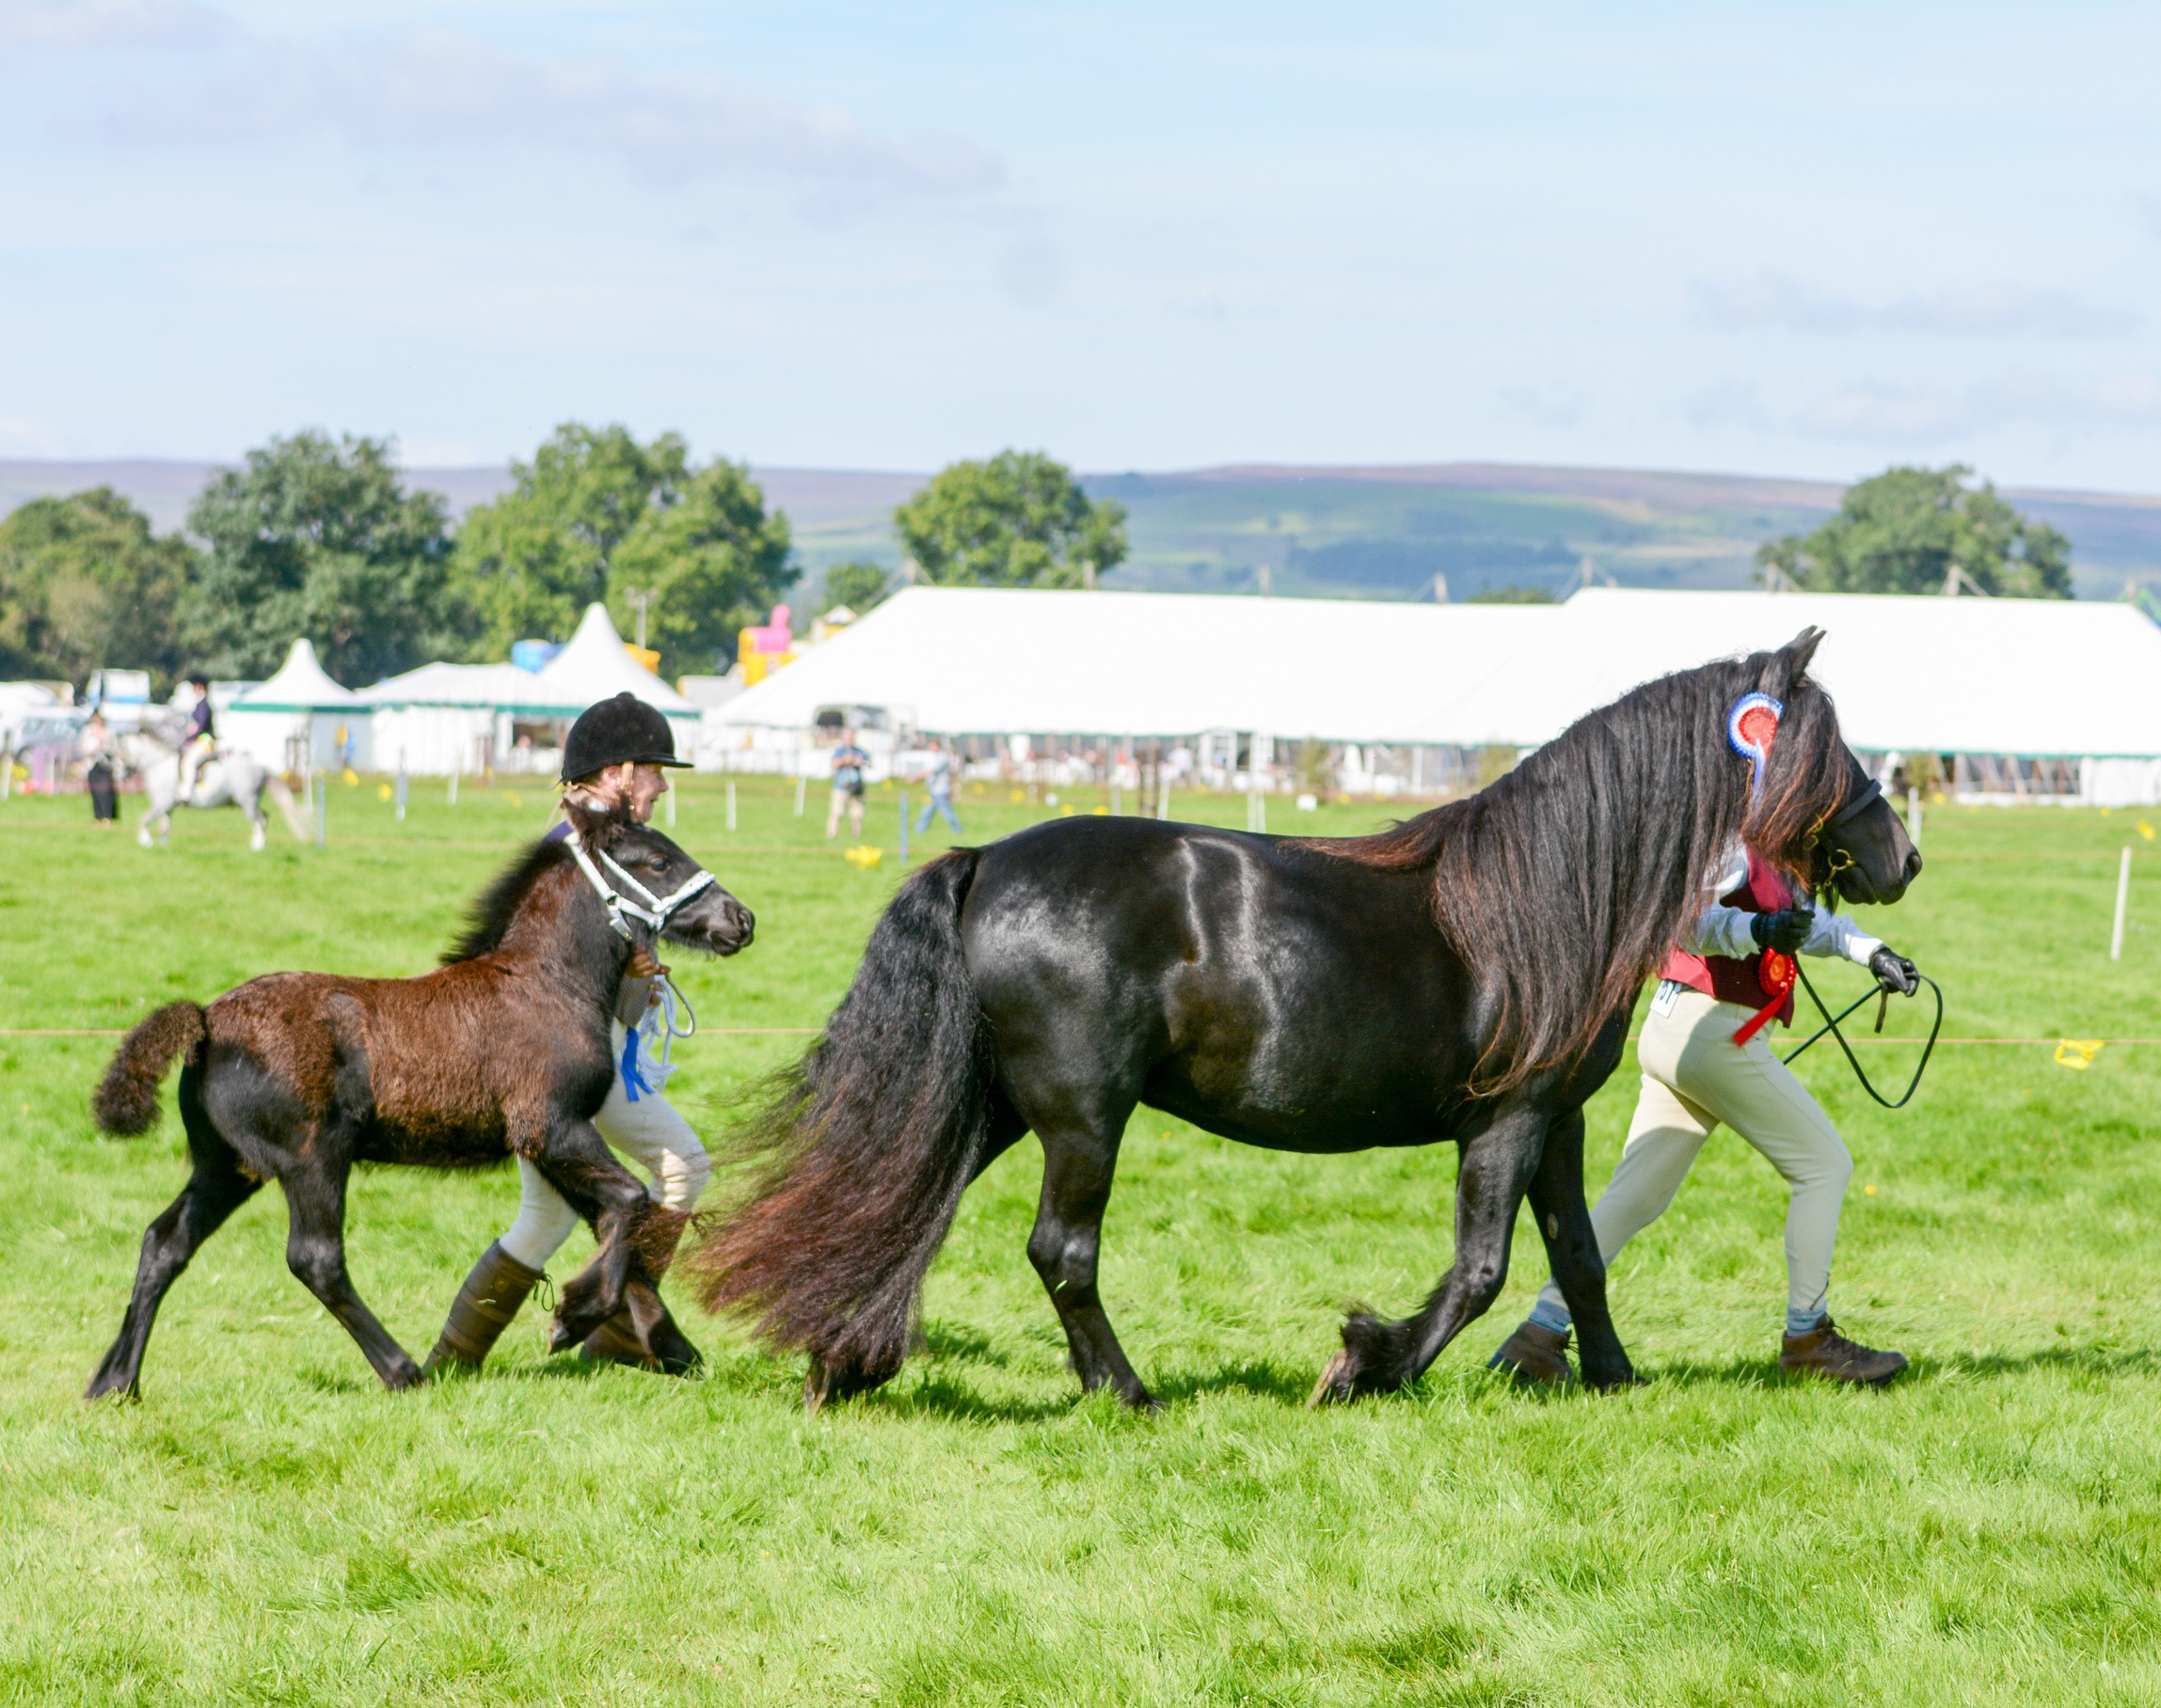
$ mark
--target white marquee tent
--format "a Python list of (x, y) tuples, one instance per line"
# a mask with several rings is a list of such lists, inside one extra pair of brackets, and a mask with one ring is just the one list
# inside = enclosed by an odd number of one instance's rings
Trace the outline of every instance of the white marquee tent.
[(1808, 625), (1826, 630), (1817, 670), (1836, 696), (1849, 740), (1863, 751), (2054, 757), (2082, 762), (2080, 797), (2105, 804), (2161, 799), (2161, 631), (2131, 607), (2096, 602), (1589, 589), (1559, 607), (1400, 604), (1111, 593), (909, 588), (823, 646), (710, 714), (705, 754), (721, 758), (780, 732), (806, 730), (825, 708), (877, 707), (927, 733), (1189, 735), (1216, 728), (1341, 741), (1463, 747), (1539, 745), (1582, 713), (1656, 674), (1784, 642)]
[(232, 700), (217, 719), (218, 739), (242, 749), (266, 766), (281, 770), (291, 763), (293, 743), (301, 745), (310, 767), (334, 768), (342, 732), (351, 736), (354, 765), (364, 767), (372, 763), (369, 751), (369, 707), (359, 697), (332, 680), (323, 669), (310, 640), (295, 639), (282, 666), (268, 679), (250, 688)]
[(1825, 631), (1813, 671), (1835, 696), (1847, 741), (1863, 751), (2068, 759), (2083, 763), (2079, 797), (2102, 805), (2154, 800), (2161, 778), (2161, 630), (2128, 604), (1960, 597), (1588, 589), (1559, 609), (1563, 619), (1530, 656), (1514, 659), (1432, 710), (1418, 735), (1424, 740), (1533, 746), (1549, 739), (1571, 720), (1645, 680), (1713, 658), (1780, 646), (1811, 625)]
[(807, 728), (824, 706), (882, 706), (914, 728), (938, 732), (1186, 736), (1209, 729), (1261, 731), (1283, 736), (1360, 741), (1409, 738), (1431, 705), (1453, 696), (1557, 620), (1553, 607), (1454, 606), (1122, 593), (919, 588), (906, 589), (834, 638), (715, 712), (720, 727)]

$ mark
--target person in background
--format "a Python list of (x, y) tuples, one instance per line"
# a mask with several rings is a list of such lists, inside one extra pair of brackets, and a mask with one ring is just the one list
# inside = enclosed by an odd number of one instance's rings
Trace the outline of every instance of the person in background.
[(92, 805), (94, 823), (117, 827), (117, 786), (112, 760), (115, 748), (114, 738), (99, 709), (93, 709), (78, 736), (77, 756), (86, 764), (86, 780)]
[(930, 744), (930, 756), (927, 771), (928, 800), (914, 828), (917, 833), (928, 830), (935, 815), (943, 815), (953, 834), (960, 835), (963, 830), (951, 804), (955, 765), (954, 756), (943, 738), (933, 738)]
[(856, 842), (862, 842), (865, 814), (866, 771), (871, 756), (856, 743), (856, 732), (851, 728), (843, 730), (841, 741), (831, 755), (832, 791), (825, 836), (829, 841), (835, 836), (844, 809), (850, 814)]
[[(1828, 1290), (1842, 1200), (1853, 1167), (1835, 1128), (1799, 1080), (1771, 1049), (1762, 1030), (1775, 1005), (1780, 1023), (1791, 1024), (1791, 975), (1781, 1005), (1762, 975), (1766, 952), (1843, 957), (1872, 971), (1884, 990), (1912, 995), (1919, 985), (1915, 967), (1847, 918), (1817, 906), (1752, 851), (1737, 844), (1715, 879), (1714, 895), (1683, 944), (1669, 952), (1639, 1043), (1641, 1094), (1615, 1174), (1591, 1213), (1601, 1258), (1609, 1266), (1630, 1239), (1668, 1209), (1704, 1145), (1723, 1122), (1761, 1153), (1788, 1182), (1785, 1243), (1789, 1289), (1780, 1370), (1874, 1387), (1888, 1383), (1908, 1367), (1902, 1353), (1862, 1346), (1840, 1334), (1829, 1314)], [(1565, 1380), (1572, 1315), (1549, 1276), (1533, 1309), (1489, 1362), (1529, 1384)]]
[(187, 725), (182, 747), (179, 784), (180, 798), (183, 802), (192, 801), (202, 765), (215, 754), (216, 747), (214, 714), (207, 677), (194, 672), (184, 680), (191, 696), (191, 704), (187, 712)]
[[(663, 1274), (711, 1172), (707, 1151), (686, 1121), (665, 1099), (659, 1065), (644, 1054), (628, 1056), (629, 1038), (650, 1002), (653, 983), (665, 970), (642, 948), (633, 955), (610, 1033), (617, 1074), (593, 1124), (606, 1141), (646, 1171), (659, 1207), (651, 1219), (667, 1241), (665, 1252), (646, 1255), (656, 1284)], [(464, 1282), (425, 1368), (431, 1372), (448, 1362), (477, 1368), (543, 1275), (546, 1263), (578, 1226), (579, 1216), (531, 1162), (519, 1156), (520, 1210), (512, 1227), (489, 1247)], [(681, 767), (666, 717), (627, 691), (589, 708), (574, 722), (564, 746), (563, 798), (599, 812), (626, 804), (634, 821), (646, 824), (668, 785), (662, 767)], [(580, 1356), (652, 1368), (627, 1306), (587, 1336)], [(623, 1065), (628, 1058), (639, 1068), (640, 1089), (627, 1091)], [(548, 833), (548, 840), (566, 840), (572, 827), (562, 821)]]

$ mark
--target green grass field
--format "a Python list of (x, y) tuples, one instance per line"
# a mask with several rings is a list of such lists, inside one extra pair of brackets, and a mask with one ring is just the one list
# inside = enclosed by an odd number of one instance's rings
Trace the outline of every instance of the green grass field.
[[(184, 1178), (177, 1119), (139, 1142), (95, 1136), (85, 1102), (113, 1039), (0, 1036), (0, 1702), (1845, 1703), (2150, 1702), (2161, 1697), (2161, 1149), (2155, 1144), (2161, 1047), (2111, 1043), (2081, 1070), (2058, 1064), (2055, 1038), (2161, 1038), (2161, 857), (2128, 814), (1936, 810), (1927, 825), (1928, 873), (1881, 928), (1950, 992), (1946, 1035), (2051, 1042), (1946, 1045), (1912, 1109), (1877, 1111), (1827, 1048), (1801, 1064), (1858, 1159), (1832, 1298), (1842, 1323), (1915, 1357), (1910, 1378), (1881, 1395), (1777, 1380), (1783, 1192), (1770, 1166), (1730, 1134), (1713, 1140), (1678, 1204), (1615, 1265), (1615, 1316), (1648, 1386), (1617, 1398), (1519, 1395), (1482, 1368), (1541, 1273), (1527, 1222), (1506, 1296), (1409, 1395), (1314, 1415), (1300, 1408), (1347, 1301), (1409, 1309), (1449, 1262), (1452, 1150), (1304, 1160), (1237, 1147), (1141, 1111), (1106, 1225), (1104, 1291), (1130, 1354), (1169, 1410), (1142, 1419), (1076, 1395), (1054, 1318), (1023, 1252), (1041, 1162), (1024, 1144), (973, 1189), (928, 1291), (925, 1352), (881, 1395), (806, 1419), (796, 1403), (802, 1370), (686, 1310), (709, 1372), (689, 1383), (542, 1356), (543, 1312), (529, 1306), (483, 1376), (392, 1396), (283, 1266), (283, 1205), (264, 1192), (209, 1244), (166, 1303), (137, 1404), (84, 1405), (76, 1396), (119, 1323), (142, 1228)], [(333, 792), (329, 846), (248, 855), (236, 814), (183, 821), (162, 853), (91, 830), (81, 799), (0, 806), (0, 1027), (119, 1027), (151, 1005), (291, 966), (388, 974), (425, 970), (473, 891), (548, 815), (546, 790), (421, 786), (403, 827), (369, 783)], [(724, 1028), (815, 1027), (844, 988), (868, 925), (898, 878), (891, 797), (872, 797), (887, 859), (871, 872), (845, 863), (777, 784), (745, 783), (732, 837), (711, 778), (685, 789), (677, 834), (758, 912), (759, 941), (736, 961), (678, 966), (705, 1025), (670, 1093), (716, 1139), (752, 1081), (804, 1040)], [(348, 1238), (357, 1286), (409, 1350), (423, 1353), (467, 1266), (514, 1213), (514, 1177), (358, 1176)], [(1593, 1191), (1609, 1174), (1634, 1093), (1630, 1068), (1592, 1106)], [(2138, 850), (2125, 957), (2105, 959), (2116, 857)], [(992, 836), (1041, 814), (1001, 795), (962, 799), (971, 833)], [(1243, 801), (1184, 798), (1181, 814), (1242, 823)], [(1376, 811), (1346, 805), (1298, 825), (1363, 830)]]

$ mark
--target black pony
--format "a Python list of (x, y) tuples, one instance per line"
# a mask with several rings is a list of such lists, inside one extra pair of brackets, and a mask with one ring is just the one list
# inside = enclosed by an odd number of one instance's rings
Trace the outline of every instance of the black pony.
[[(176, 1002), (145, 1018), (124, 1039), (91, 1101), (95, 1120), (108, 1134), (140, 1135), (158, 1119), (158, 1083), (176, 1056), (183, 1061), (178, 1096), (193, 1168), (185, 1189), (145, 1232), (135, 1286), (119, 1333), (86, 1395), (133, 1394), (159, 1303), (201, 1244), (269, 1178), (280, 1181), (289, 1208), (291, 1271), (345, 1327), (388, 1387), (416, 1384), (422, 1372), (357, 1295), (344, 1267), (343, 1228), (346, 1180), (356, 1162), (467, 1169), (525, 1155), (594, 1228), (600, 1249), (561, 1292), (549, 1350), (577, 1344), (634, 1297), (649, 1351), (659, 1361), (696, 1356), (659, 1303), (640, 1236), (655, 1211), (645, 1191), (590, 1125), (614, 1076), (609, 1023), (633, 946), (564, 841), (542, 841), (501, 875), (478, 902), (470, 925), (437, 972), (407, 979), (364, 979), (304, 972), (257, 977), (206, 1005)], [(691, 857), (659, 831), (573, 807), (568, 814), (582, 846), (662, 897), (660, 937), (718, 955), (734, 954), (752, 939), (751, 912), (708, 878)]]
[[(850, 992), (751, 1135), (776, 1159), (749, 1202), (707, 1235), (689, 1260), (707, 1305), (750, 1316), (769, 1344), (808, 1350), (811, 1407), (890, 1379), (905, 1355), (921, 1283), (967, 1183), (1031, 1128), (1044, 1146), (1044, 1178), (1028, 1254), (1048, 1289), (1084, 1387), (1111, 1384), (1129, 1405), (1153, 1403), (1119, 1345), (1096, 1290), (1099, 1231), (1127, 1117), (1142, 1101), (1229, 1139), (1316, 1153), (1457, 1142), (1456, 1260), (1418, 1314), (1399, 1322), (1354, 1313), (1314, 1397), (1342, 1399), (1412, 1383), (1503, 1285), (1514, 1217), (1526, 1192), (1580, 1334), (1584, 1380), (1607, 1387), (1634, 1379), (1612, 1322), (1581, 1181), (1582, 1106), (1617, 1065), (1635, 992), (1701, 905), (1721, 853), (1739, 836), (1818, 891), (1835, 885), (1851, 901), (1897, 899), (1919, 858), (1840, 738), (1830, 699), (1804, 672), (1820, 635), (1809, 629), (1784, 649), (1664, 677), (1581, 720), (1488, 789), (1374, 836), (1336, 841), (1276, 838), (1129, 818), (1062, 819), (934, 862), (903, 886), (876, 928)], [(1736, 700), (1761, 690), (1785, 704), (1760, 792), (1724, 734)]]

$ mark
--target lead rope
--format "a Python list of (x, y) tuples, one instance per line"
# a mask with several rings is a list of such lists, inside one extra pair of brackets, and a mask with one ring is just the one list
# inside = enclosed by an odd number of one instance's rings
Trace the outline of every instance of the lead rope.
[(1934, 992), (1935, 1016), (1920, 1059), (1903, 1095), (1895, 1101), (1885, 1099), (1872, 1084), (1837, 1024), (1875, 997), (1882, 996), (1876, 1029), (1880, 1034), (1890, 991), (1881, 985), (1862, 995), (1834, 1018), (1797, 960), (1794, 964), (1798, 981), (1805, 989), (1826, 1022), (1784, 1059), (1788, 1066), (1828, 1033), (1837, 1040), (1864, 1090), (1883, 1108), (1895, 1110), (1904, 1107), (1913, 1098), (1932, 1054), (1942, 1025), (1944, 1005), (1942, 989), (1931, 977), (1916, 973), (1915, 976)]

